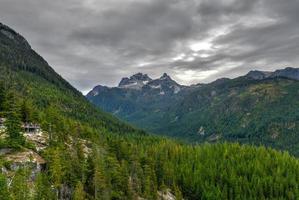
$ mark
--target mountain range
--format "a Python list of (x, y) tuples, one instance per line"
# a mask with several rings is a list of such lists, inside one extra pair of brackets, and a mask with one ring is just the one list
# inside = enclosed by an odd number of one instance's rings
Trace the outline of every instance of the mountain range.
[[(228, 143), (214, 144), (190, 145), (163, 137), (153, 136), (124, 122), (94, 106), (78, 91), (51, 68), (47, 62), (33, 50), (25, 38), (7, 26), (0, 23), (0, 116), (1, 120), (0, 135), (0, 200), (58, 199), (93, 200), (99, 199), (110, 200), (138, 200), (227, 199), (295, 199), (299, 194), (299, 160), (285, 152), (281, 152), (268, 148)], [(200, 94), (212, 103), (209, 98), (215, 97), (226, 87), (225, 91), (235, 86), (240, 89), (237, 80), (227, 85), (227, 80), (222, 80), (210, 85), (215, 90), (211, 97), (210, 89), (203, 85), (187, 87), (175, 83), (166, 73), (160, 79), (152, 80), (147, 76), (139, 74), (122, 80), (118, 88), (99, 87), (91, 93), (95, 97), (106, 91), (106, 98), (111, 100), (111, 105), (115, 105), (123, 99), (127, 99), (122, 108), (130, 108), (127, 113), (139, 110), (142, 103), (147, 103), (154, 108), (158, 106), (172, 118), (172, 113), (164, 107), (187, 100), (184, 95), (190, 95), (189, 101), (193, 102), (192, 97), (200, 90)], [(286, 95), (298, 92), (296, 82), (289, 79), (275, 78), (274, 82), (281, 87), (279, 91)], [(36, 124), (42, 133), (24, 133), (22, 124)], [(285, 116), (280, 112), (281, 120), (289, 123), (290, 129), (289, 140), (296, 142), (292, 136), (293, 127), (291, 115)], [(276, 96), (277, 92), (266, 82), (273, 79), (263, 82), (267, 87), (262, 91), (271, 92), (271, 98)], [(175, 109), (182, 109), (182, 114), (192, 106), (186, 102)], [(288, 105), (295, 103), (287, 100), (285, 106), (281, 105), (281, 112), (289, 112)], [(160, 124), (164, 122), (162, 116), (157, 114)], [(208, 129), (204, 125), (203, 135), (208, 134)], [(148, 110), (149, 114), (161, 112)], [(134, 96), (140, 103), (136, 106)], [(116, 96), (122, 99), (113, 100)], [(297, 110), (292, 110), (296, 116)], [(194, 107), (199, 106), (195, 101)], [(203, 105), (210, 105), (203, 101)], [(254, 80), (260, 84), (260, 80)]]
[(282, 149), (287, 149), (295, 154), (299, 153), (298, 148), (299, 136), (297, 135), (299, 128), (299, 112), (298, 108), (299, 102), (299, 68), (288, 68), (277, 70), (273, 72), (257, 71), (251, 71), (245, 75), (234, 79), (222, 78), (207, 84), (200, 84), (189, 86), (184, 86), (177, 83), (166, 74), (155, 80), (151, 79), (148, 75), (140, 73), (134, 75), (129, 78), (123, 78), (119, 85), (116, 87), (97, 86), (87, 94), (87, 98), (94, 104), (106, 111), (112, 113), (117, 117), (155, 134), (159, 134), (177, 137), (194, 142), (236, 141), (244, 143), (263, 144)]

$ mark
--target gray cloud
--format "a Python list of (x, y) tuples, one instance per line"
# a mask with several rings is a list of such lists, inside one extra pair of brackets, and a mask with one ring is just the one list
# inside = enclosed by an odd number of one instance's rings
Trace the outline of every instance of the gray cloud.
[(297, 53), (299, 49), (299, 0), (191, 0), (187, 1), (183, 0), (71, 0), (58, 1), (44, 0), (0, 0), (0, 20), (25, 36), (31, 44), (51, 65), (54, 69), (60, 73), (76, 87), (85, 92), (97, 84), (116, 85), (120, 78), (141, 71), (156, 77), (165, 72), (170, 74), (181, 83), (187, 84), (211, 81), (222, 76), (231, 77), (241, 75), (252, 69), (271, 70), (287, 66), (298, 66), (299, 60)]

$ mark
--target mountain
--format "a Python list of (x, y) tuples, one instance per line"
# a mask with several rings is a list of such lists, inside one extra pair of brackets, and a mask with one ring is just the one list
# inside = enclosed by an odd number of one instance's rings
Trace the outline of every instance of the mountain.
[[(191, 145), (160, 137), (151, 136), (118, 120), (114, 117), (96, 108), (86, 100), (84, 96), (74, 88), (51, 68), (44, 59), (35, 52), (24, 38), (7, 26), (0, 24), (0, 158), (0, 199), (6, 200), (37, 199), (121, 199), (161, 199), (165, 200), (174, 199), (294, 199), (298, 196), (299, 171), (299, 161), (285, 152), (279, 152), (268, 148), (237, 144)], [(38, 127), (38, 132), (28, 132), (27, 127)], [(100, 92), (111, 88), (99, 87)], [(128, 89), (136, 92), (140, 90)], [(115, 88), (120, 91), (124, 88)]]
[[(268, 145), (280, 149), (286, 149), (296, 155), (299, 155), (299, 136), (296, 134), (299, 130), (298, 112), (299, 98), (299, 86), (298, 77), (299, 69), (295, 68), (286, 68), (275, 72), (252, 71), (244, 76), (233, 79), (222, 78), (208, 84), (199, 84), (195, 86), (181, 86), (171, 81), (171, 87), (165, 83), (167, 89), (176, 87), (180, 89), (167, 91), (167, 95), (162, 95), (158, 92), (154, 93), (146, 90), (153, 87), (150, 83), (157, 82), (163, 82), (155, 85), (163, 85), (164, 81), (162, 78), (154, 80), (143, 86), (141, 91), (135, 92), (132, 96), (132, 91), (113, 88), (107, 88), (104, 92), (98, 91), (96, 96), (86, 95), (91, 102), (105, 110), (114, 114), (118, 117), (146, 130), (158, 134), (163, 134), (180, 138), (195, 142), (236, 141), (244, 143)], [(113, 106), (106, 102), (114, 102)], [(167, 79), (171, 80), (169, 76)]]
[(184, 93), (191, 89), (185, 86), (180, 85), (173, 80), (165, 72), (159, 79), (152, 79), (147, 75), (139, 73), (127, 78), (123, 78), (118, 86), (110, 88), (101, 85), (94, 87), (94, 89), (87, 94), (87, 98), (92, 102), (99, 106), (105, 111), (113, 113), (118, 116), (124, 116), (124, 119), (131, 122), (136, 120), (140, 120), (146, 123), (149, 119), (144, 118), (145, 115), (154, 119), (154, 116), (159, 114), (158, 110), (165, 110), (171, 102), (175, 102), (182, 98)]

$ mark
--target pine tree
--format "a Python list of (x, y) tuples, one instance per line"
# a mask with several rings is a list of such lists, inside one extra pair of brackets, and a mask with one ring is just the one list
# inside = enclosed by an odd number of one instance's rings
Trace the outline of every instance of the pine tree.
[(176, 199), (177, 200), (183, 200), (183, 197), (180, 189), (178, 189), (180, 188), (175, 185), (174, 188), (174, 192)]
[(63, 154), (63, 150), (59, 149), (61, 148), (55, 147), (57, 148), (50, 149), (47, 153), (48, 158), (49, 162), (49, 167), (50, 179), (54, 186), (58, 192), (58, 193), (59, 198), (61, 194), (61, 190), (64, 178), (65, 173), (64, 168)]
[(10, 198), (10, 194), (8, 190), (6, 178), (1, 174), (0, 175), (0, 199), (3, 200), (8, 200), (12, 199)]
[(31, 199), (31, 194), (29, 190), (28, 180), (29, 174), (29, 170), (27, 169), (21, 169), (17, 171), (12, 180), (12, 183), (10, 188), (10, 192), (15, 200), (18, 200)]
[(94, 152), (94, 158), (93, 162), (94, 168), (93, 180), (94, 192), (94, 198), (97, 199), (101, 199), (106, 200), (110, 199), (110, 193), (108, 185), (107, 177), (105, 175), (106, 173), (104, 163), (104, 158), (102, 154), (99, 149), (95, 148), (93, 154)]
[(20, 111), (21, 113), (21, 118), (23, 122), (35, 122), (37, 121), (37, 117), (36, 112), (35, 112), (31, 101), (27, 100), (23, 100), (23, 102), (22, 102)]
[(6, 93), (6, 89), (5, 91), (4, 83), (2, 82), (0, 82), (0, 112), (3, 112), (5, 109)]
[(8, 136), (9, 134), (10, 143), (14, 146), (23, 145), (25, 142), (25, 140), (22, 134), (21, 133), (23, 130), (21, 126), (22, 125), (19, 107), (15, 99), (14, 100), (15, 96), (14, 94), (10, 94), (10, 107), (6, 123), (7, 130)]
[(51, 185), (46, 174), (41, 173), (37, 175), (35, 183), (34, 200), (53, 200), (55, 199), (55, 195), (51, 187)]
[(86, 195), (84, 189), (83, 184), (80, 182), (78, 182), (75, 188), (74, 194), (73, 195), (73, 199), (76, 200), (85, 200)]

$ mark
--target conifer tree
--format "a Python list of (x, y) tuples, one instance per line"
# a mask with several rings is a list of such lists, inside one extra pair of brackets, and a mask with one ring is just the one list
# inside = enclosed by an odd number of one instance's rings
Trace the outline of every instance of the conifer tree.
[(20, 113), (20, 110), (17, 102), (16, 101), (15, 96), (12, 92), (10, 95), (10, 107), (6, 123), (7, 130), (8, 136), (9, 134), (10, 143), (15, 146), (19, 145), (23, 145), (25, 142), (25, 140), (22, 134), (23, 129), (22, 129), (21, 125), (22, 125)]
[(35, 183), (34, 194), (34, 200), (53, 200), (55, 199), (55, 195), (51, 187), (51, 185), (46, 174), (41, 173), (37, 175)]
[(101, 199), (106, 200), (110, 199), (110, 193), (108, 185), (107, 177), (104, 175), (106, 174), (104, 162), (104, 158), (101, 152), (100, 153), (100, 149), (95, 148), (93, 152), (94, 156), (93, 164), (94, 166), (93, 182), (94, 190), (94, 198), (97, 199)]
[(18, 200), (31, 199), (32, 196), (30, 195), (28, 181), (30, 170), (26, 169), (21, 169), (17, 171), (12, 180), (12, 182), (10, 188), (10, 193), (11, 193), (14, 200)]
[(83, 184), (80, 182), (78, 182), (76, 186), (74, 191), (73, 198), (75, 200), (85, 200), (86, 195), (84, 189)]
[(7, 179), (6, 181), (5, 175), (4, 177), (1, 173), (0, 175), (0, 199), (3, 200), (11, 200), (10, 194), (8, 190), (7, 183)]

